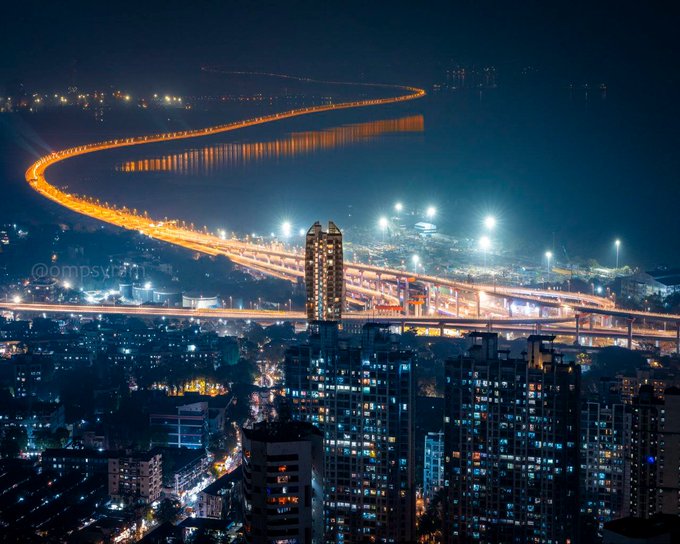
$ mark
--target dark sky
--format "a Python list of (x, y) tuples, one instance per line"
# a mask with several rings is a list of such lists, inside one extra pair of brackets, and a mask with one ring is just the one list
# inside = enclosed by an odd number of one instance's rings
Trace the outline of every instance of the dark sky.
[(596, 2), (430, 1), (388, 2), (364, 0), (360, 2), (294, 1), (273, 2), (247, 0), (214, 2), (18, 2), (4, 3), (0, 36), (0, 81), (54, 81), (75, 73), (81, 79), (106, 76), (109, 80), (147, 73), (153, 68), (179, 72), (201, 63), (217, 63), (272, 68), (341, 72), (385, 71), (427, 69), (436, 62), (452, 57), (470, 62), (537, 64), (571, 76), (642, 79), (653, 76), (669, 82), (677, 83), (677, 16), (662, 2)]

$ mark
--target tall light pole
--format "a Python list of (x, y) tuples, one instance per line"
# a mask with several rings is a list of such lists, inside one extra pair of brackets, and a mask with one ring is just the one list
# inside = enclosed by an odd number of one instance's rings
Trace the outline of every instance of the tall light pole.
[(621, 241), (618, 239), (615, 240), (616, 256), (616, 270), (620, 269), (619, 268), (619, 256)]
[(482, 235), (479, 240), (479, 248), (483, 251), (484, 259), (484, 267), (486, 270), (487, 264), (487, 253), (491, 246), (491, 239), (486, 235)]
[(417, 274), (419, 262), (420, 262), (420, 257), (417, 255), (413, 255), (412, 259), (414, 266), (414, 273), (416, 273)]
[(549, 274), (551, 271), (551, 262), (553, 255), (554, 254), (550, 251), (546, 251), (545, 254), (545, 255), (547, 262), (547, 268)]

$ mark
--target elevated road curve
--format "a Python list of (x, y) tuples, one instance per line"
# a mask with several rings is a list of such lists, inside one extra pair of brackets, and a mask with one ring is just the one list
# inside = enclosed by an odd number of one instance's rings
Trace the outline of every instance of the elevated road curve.
[[(423, 89), (408, 86), (341, 82), (324, 82), (329, 83), (372, 87), (392, 92), (394, 96), (307, 107), (205, 128), (142, 136), (122, 138), (78, 146), (55, 152), (40, 158), (27, 169), (25, 177), (32, 188), (47, 198), (75, 212), (127, 229), (137, 230), (145, 235), (195, 251), (213, 255), (225, 255), (238, 265), (286, 280), (295, 281), (304, 276), (304, 255), (278, 247), (259, 245), (235, 239), (225, 240), (211, 233), (181, 226), (177, 221), (159, 221), (125, 207), (119, 208), (88, 197), (65, 192), (50, 184), (46, 178), (46, 170), (54, 164), (78, 156), (110, 149), (208, 136), (300, 116), (336, 110), (384, 105), (419, 99), (426, 95)], [(570, 313), (576, 335), (585, 333), (580, 327), (580, 315), (585, 314), (597, 314), (608, 317), (604, 325), (613, 337), (618, 337), (620, 330), (612, 320), (621, 319), (628, 321), (626, 335), (630, 345), (637, 332), (633, 330), (632, 322), (680, 323), (680, 315), (655, 314), (617, 309), (610, 299), (589, 295), (503, 286), (471, 284), (439, 277), (357, 263), (345, 263), (346, 290), (351, 296), (348, 300), (361, 307), (361, 300), (376, 300), (386, 304), (398, 306), (401, 300), (398, 285), (412, 280), (429, 287), (435, 292), (435, 301), (428, 304), (433, 314), (424, 318), (442, 324), (455, 322), (462, 324), (461, 317), (446, 317), (446, 301), (437, 301), (437, 293), (443, 288), (456, 292), (456, 305), (459, 292), (467, 294), (477, 299), (477, 317), (481, 319), (480, 302), (482, 293), (496, 299), (501, 298), (509, 306), (515, 301), (528, 303), (543, 308), (558, 308), (561, 317)], [(493, 317), (499, 310), (491, 308), (492, 319), (483, 318), (484, 323), (497, 322), (512, 325), (508, 318)], [(392, 317), (385, 320), (415, 323), (418, 318), (410, 317), (406, 319)], [(529, 319), (534, 326), (542, 323), (543, 315)], [(664, 338), (669, 334), (664, 330), (658, 333)], [(293, 77), (274, 74), (261, 74), (278, 77)], [(526, 327), (527, 324), (518, 323), (512, 326)], [(122, 313), (134, 313), (129, 307)], [(298, 319), (291, 315), (281, 319)], [(302, 78), (292, 78), (304, 81), (314, 81)], [(105, 311), (101, 307), (96, 312)]]

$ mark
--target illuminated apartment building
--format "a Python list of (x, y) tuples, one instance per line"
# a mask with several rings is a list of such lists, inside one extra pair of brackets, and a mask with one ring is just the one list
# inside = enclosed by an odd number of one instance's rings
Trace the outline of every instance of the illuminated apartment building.
[(650, 383), (640, 387), (639, 394), (633, 399), (632, 410), (631, 455), (631, 482), (630, 515), (640, 518), (649, 518), (658, 513), (676, 515), (680, 515), (680, 425), (680, 389), (672, 387), (665, 390), (663, 399), (654, 395), (654, 388)]
[(247, 544), (291, 543), (304, 544), (323, 544), (323, 449), (321, 432), (311, 424), (297, 421), (282, 422), (259, 422), (251, 428), (242, 428), (242, 450), (244, 527)]
[(444, 432), (429, 432), (425, 437), (423, 464), (423, 497), (428, 503), (443, 486), (444, 482)]
[(612, 520), (627, 516), (629, 512), (630, 492), (630, 471), (629, 448), (631, 437), (631, 411), (628, 406), (620, 402), (609, 403), (602, 400), (585, 402), (581, 411), (581, 455), (581, 486), (580, 495), (582, 522), (594, 528), (601, 539), (604, 524)]
[(306, 305), (308, 321), (340, 321), (344, 303), (343, 249), (342, 244), (342, 233), (333, 222), (329, 222), (328, 231), (323, 231), (320, 223), (316, 222), (308, 231), (306, 237), (305, 260), (305, 281), (307, 301)]
[(400, 349), (396, 336), (391, 335), (387, 327), (376, 324), (365, 325), (359, 342), (337, 338), (338, 323), (312, 323), (310, 340), (307, 344), (291, 348), (285, 357), (286, 392), (294, 418), (313, 423), (323, 431), (325, 464), (325, 542), (354, 543), (369, 541), (380, 543), (410, 542), (415, 539), (414, 437), (414, 416), (413, 357), (411, 352)]
[(498, 351), (498, 336), (493, 333), (472, 333), (474, 342), (467, 355), (446, 361), (445, 438), (445, 485), (448, 495), (445, 534), (447, 542), (496, 543), (500, 542), (551, 543), (574, 542), (578, 525), (580, 368), (573, 364), (562, 364), (549, 344), (554, 337), (530, 336), (527, 351), (522, 358), (512, 359), (507, 351)]
[(124, 452), (108, 459), (108, 484), (109, 494), (114, 501), (120, 501), (132, 504), (138, 502), (150, 504), (160, 499), (162, 488), (162, 455), (157, 449), (146, 452)]

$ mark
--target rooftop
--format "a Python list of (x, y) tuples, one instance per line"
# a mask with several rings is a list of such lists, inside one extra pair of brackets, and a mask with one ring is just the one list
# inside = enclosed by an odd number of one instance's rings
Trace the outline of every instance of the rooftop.
[(263, 422), (257, 423), (251, 428), (242, 428), (243, 433), (248, 439), (263, 442), (292, 442), (306, 439), (311, 435), (322, 436), (321, 430), (309, 423), (296, 421), (287, 421), (283, 422), (277, 421), (275, 422)]
[(604, 529), (607, 531), (630, 538), (641, 539), (664, 535), (680, 535), (680, 516), (664, 514), (657, 514), (648, 519), (629, 517), (614, 520), (605, 524)]

